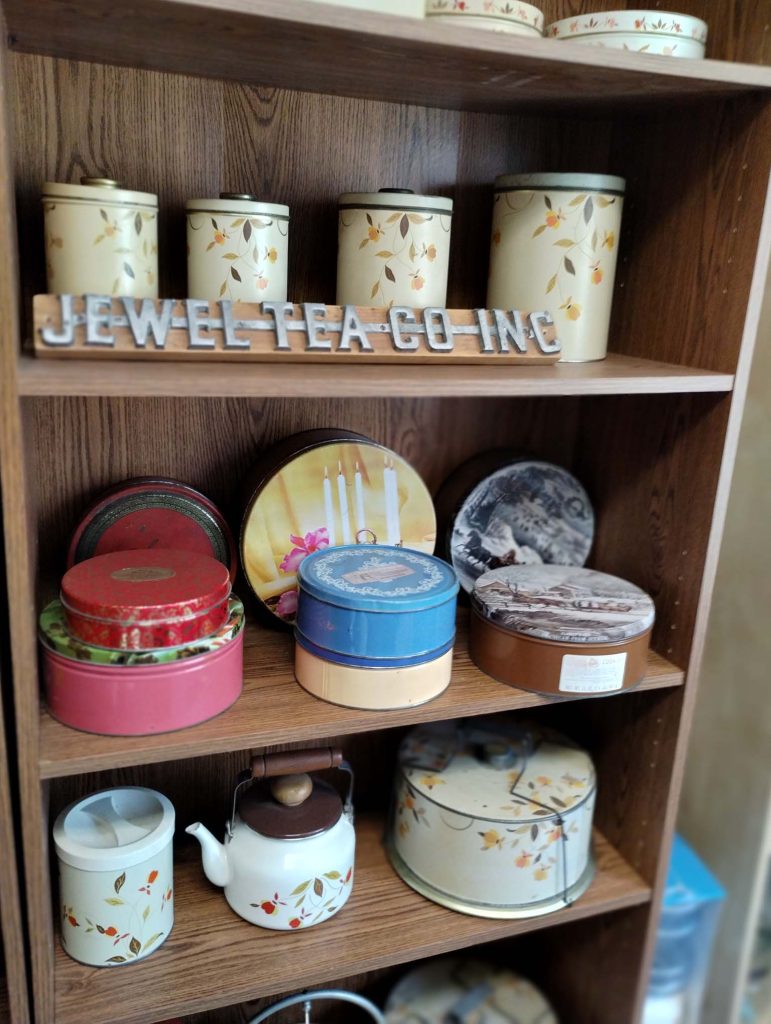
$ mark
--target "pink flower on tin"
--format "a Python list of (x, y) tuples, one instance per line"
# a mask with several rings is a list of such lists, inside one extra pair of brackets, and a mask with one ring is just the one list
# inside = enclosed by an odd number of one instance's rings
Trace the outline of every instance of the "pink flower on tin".
[(298, 591), (296, 587), (283, 593), (280, 598), (276, 607), (276, 614), (280, 617), (285, 619), (294, 617), (296, 615), (298, 602)]
[(290, 534), (290, 540), (294, 546), (290, 552), (286, 554), (279, 567), (285, 573), (295, 573), (303, 559), (308, 555), (316, 551), (329, 546), (329, 538), (327, 528), (323, 527), (305, 534), (305, 538)]

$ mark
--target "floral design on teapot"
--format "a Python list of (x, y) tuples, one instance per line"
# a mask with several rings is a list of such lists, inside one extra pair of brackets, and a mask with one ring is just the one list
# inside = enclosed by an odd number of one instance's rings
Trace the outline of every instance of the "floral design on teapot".
[(353, 881), (353, 865), (344, 872), (330, 871), (304, 881), (299, 884), (284, 898), (277, 891), (269, 898), (250, 904), (270, 917), (289, 917), (287, 923), (290, 929), (297, 929), (318, 923), (323, 917), (333, 915), (347, 898), (340, 899)]

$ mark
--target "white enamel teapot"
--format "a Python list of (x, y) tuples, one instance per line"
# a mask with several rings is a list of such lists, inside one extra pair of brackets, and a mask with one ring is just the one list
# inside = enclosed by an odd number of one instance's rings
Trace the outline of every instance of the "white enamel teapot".
[[(251, 768), (240, 774), (234, 792), (231, 819), (227, 824), (224, 844), (220, 844), (200, 822), (185, 829), (201, 843), (204, 873), (211, 882), (224, 888), (225, 899), (236, 913), (253, 924), (274, 930), (296, 930), (319, 924), (336, 914), (348, 900), (353, 882), (355, 841), (352, 801), (353, 773), (340, 750), (326, 747), (261, 755), (252, 759)], [(345, 805), (332, 785), (305, 773), (334, 767), (350, 774), (350, 781)]]

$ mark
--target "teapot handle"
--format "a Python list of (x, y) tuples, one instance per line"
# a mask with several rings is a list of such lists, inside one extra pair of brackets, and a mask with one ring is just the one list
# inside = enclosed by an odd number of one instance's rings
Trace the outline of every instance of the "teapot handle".
[(251, 779), (271, 778), (282, 775), (306, 773), (342, 766), (343, 758), (342, 751), (338, 748), (325, 747), (279, 752), (253, 757), (251, 761)]

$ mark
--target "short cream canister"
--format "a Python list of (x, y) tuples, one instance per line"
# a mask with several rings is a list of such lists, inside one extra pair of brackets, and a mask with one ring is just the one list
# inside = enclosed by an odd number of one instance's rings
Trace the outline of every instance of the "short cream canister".
[(48, 288), (51, 293), (81, 295), (85, 293), (155, 299), (158, 295), (158, 245), (157, 236), (158, 200), (155, 194), (127, 190), (111, 179), (81, 178), (81, 184), (45, 182), (42, 195), (45, 229), (45, 248)]
[(339, 215), (337, 283), (337, 304), (342, 305), (374, 306), (441, 307), (446, 306), (453, 202), (446, 197), (418, 195), (403, 189), (383, 189), (376, 193), (352, 193), (339, 196)]
[(163, 794), (143, 787), (125, 787), (97, 792), (69, 806), (59, 814), (53, 829), (54, 844), (59, 864), (59, 919), (62, 948), (73, 958), (83, 964), (112, 967), (129, 964), (148, 956), (167, 940), (174, 924), (173, 841), (175, 814), (173, 805)]
[(261, 202), (249, 194), (221, 193), (219, 199), (195, 199), (187, 201), (188, 295), (195, 298), (258, 302), (287, 300), (288, 239), (290, 210), (288, 206)]
[(625, 184), (624, 178), (609, 175), (541, 173), (503, 176), (496, 178), (487, 305), (491, 308), (534, 310), (546, 309), (553, 315), (562, 348), (562, 361), (580, 362), (602, 359), (606, 357)]

